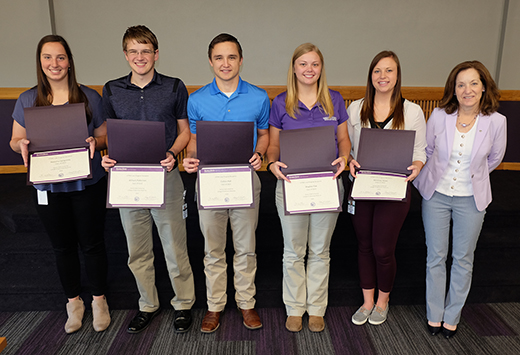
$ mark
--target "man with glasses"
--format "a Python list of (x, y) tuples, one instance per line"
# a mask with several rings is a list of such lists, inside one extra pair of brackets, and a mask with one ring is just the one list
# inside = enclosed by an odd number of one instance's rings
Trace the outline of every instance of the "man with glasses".
[[(159, 57), (158, 42), (156, 37), (146, 26), (134, 26), (127, 29), (123, 38), (123, 50), (132, 72), (127, 76), (107, 82), (103, 89), (103, 102), (106, 118), (165, 122), (166, 146), (165, 158), (159, 162), (167, 170), (166, 183), (165, 209), (120, 208), (121, 221), (126, 235), (129, 253), (128, 264), (135, 278), (140, 295), (139, 304), (139, 311), (127, 328), (128, 333), (139, 333), (147, 327), (155, 316), (159, 314), (160, 308), (155, 281), (152, 227), (155, 221), (163, 249), (169, 275), (175, 295), (171, 302), (175, 310), (173, 327), (177, 333), (187, 332), (192, 324), (191, 308), (195, 300), (193, 275), (187, 252), (186, 228), (182, 210), (184, 202), (184, 186), (177, 165), (177, 154), (185, 148), (190, 138), (187, 110), (188, 93), (184, 84), (180, 79), (166, 76), (156, 72), (154, 66)], [(115, 165), (116, 161), (104, 155), (102, 164), (106, 169)]]

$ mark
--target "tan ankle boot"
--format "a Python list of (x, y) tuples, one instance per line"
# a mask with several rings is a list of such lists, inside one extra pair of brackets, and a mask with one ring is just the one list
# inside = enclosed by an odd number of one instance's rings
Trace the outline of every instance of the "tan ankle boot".
[(110, 325), (111, 319), (108, 307), (105, 296), (101, 299), (94, 299), (92, 303), (93, 321), (93, 327), (95, 331), (100, 332), (105, 330)]
[(77, 331), (81, 328), (85, 308), (83, 300), (81, 298), (68, 302), (66, 306), (68, 317), (67, 321), (64, 328), (67, 334), (73, 333)]

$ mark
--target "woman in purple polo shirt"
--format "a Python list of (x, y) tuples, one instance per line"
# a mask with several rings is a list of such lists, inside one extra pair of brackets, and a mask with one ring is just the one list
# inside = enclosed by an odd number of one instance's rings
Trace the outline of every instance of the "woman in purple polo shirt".
[[(350, 142), (347, 129), (347, 115), (343, 98), (339, 93), (328, 89), (325, 73), (323, 55), (315, 45), (306, 42), (295, 49), (288, 72), (287, 91), (277, 96), (273, 101), (270, 117), (270, 143), (267, 153), (269, 163), (267, 169), (278, 178), (276, 193), (276, 204), (284, 235), (283, 280), (283, 298), (288, 316), (285, 327), (290, 331), (297, 332), (302, 329), (302, 316), (306, 311), (309, 315), (309, 329), (314, 332), (321, 332), (325, 326), (323, 317), (326, 311), (328, 299), (328, 285), (330, 260), (329, 251), (330, 243), (339, 212), (328, 212), (292, 215), (285, 215), (282, 185), (282, 180), (289, 181), (280, 169), (288, 167), (279, 160), (280, 152), (279, 131), (330, 125), (335, 127), (338, 157), (330, 164), (339, 166), (334, 178), (338, 178), (346, 165), (346, 158), (350, 150)], [(343, 184), (340, 183), (340, 197), (343, 201)], [(306, 271), (304, 261), (308, 248)]]
[[(352, 322), (357, 325), (362, 325), (368, 320), (370, 324), (379, 325), (387, 319), (389, 299), (396, 273), (395, 249), (400, 230), (408, 213), (411, 199), (411, 191), (409, 187), (406, 202), (386, 201), (355, 201), (352, 217), (352, 221), (358, 242), (358, 261), (361, 286), (364, 300), (363, 304), (352, 317)], [(369, 68), (365, 98), (352, 102), (347, 111), (350, 118), (348, 122), (350, 138), (352, 142), (352, 150), (349, 160), (349, 166), (352, 177), (356, 178), (356, 169), (361, 165), (356, 162), (361, 128), (384, 129), (400, 129), (416, 131), (412, 163), (408, 168), (411, 172), (406, 180), (411, 181), (418, 175), (426, 160), (425, 118), (422, 109), (417, 105), (402, 98), (401, 89), (401, 69), (397, 55), (390, 51), (382, 51), (374, 57)], [(376, 301), (376, 287), (378, 292)]]
[[(37, 85), (19, 96), (12, 116), (14, 120), (10, 145), (13, 151), (21, 154), (26, 167), (28, 164), (28, 151), (29, 141), (26, 134), (24, 108), (36, 106), (64, 105), (70, 103), (84, 103), (89, 136), (86, 140), (90, 145), (92, 164), (92, 179), (48, 184), (34, 185), (35, 189), (36, 210), (49, 236), (54, 250), (59, 277), (68, 301), (66, 306), (68, 317), (65, 327), (66, 333), (73, 333), (81, 328), (85, 307), (80, 295), (82, 289), (80, 263), (78, 252), (78, 245), (84, 257), (86, 272), (91, 285), (93, 318), (93, 326), (96, 331), (104, 331), (110, 325), (110, 315), (105, 296), (107, 285), (107, 259), (104, 238), (104, 232), (106, 188), (106, 175), (101, 165), (101, 157), (99, 151), (106, 148), (106, 124), (103, 118), (100, 95), (95, 91), (76, 82), (75, 67), (70, 47), (62, 36), (48, 35), (40, 40), (37, 49)], [(53, 129), (59, 130), (60, 126)]]

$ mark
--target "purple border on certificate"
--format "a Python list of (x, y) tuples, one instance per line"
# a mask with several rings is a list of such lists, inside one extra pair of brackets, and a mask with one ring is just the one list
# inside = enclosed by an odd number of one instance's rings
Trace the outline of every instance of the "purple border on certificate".
[[(335, 208), (330, 208), (297, 210), (288, 211), (287, 207), (285, 190), (286, 184), (284, 180), (282, 184), (284, 199), (284, 211), (285, 215), (301, 214), (306, 213), (334, 212), (342, 212), (342, 202), (339, 197), (340, 193), (339, 187), (340, 179), (335, 180), (337, 188), (339, 207)], [(296, 180), (318, 178), (322, 178), (329, 177), (331, 178), (335, 175), (334, 172), (328, 171), (327, 172), (309, 173), (292, 174), (288, 174), (291, 180)]]
[(202, 205), (200, 198), (200, 178), (197, 179), (197, 204), (199, 210), (210, 209), (226, 209), (249, 208), (254, 208), (255, 204), (253, 170), (251, 166), (245, 166), (243, 163), (238, 166), (224, 166), (220, 165), (216, 166), (199, 167), (198, 174), (219, 173), (230, 173), (251, 172), (251, 192), (252, 194), (251, 199), (252, 203), (240, 204), (226, 204)]
[(30, 180), (31, 170), (31, 163), (29, 166), (27, 176), (27, 185), (40, 184), (45, 184), (65, 182), (85, 179), (92, 178), (90, 152), (88, 148), (82, 147), (83, 148), (63, 149), (65, 150), (53, 151), (39, 152), (30, 154), (30, 158), (47, 157), (86, 152), (88, 156), (89, 162), (89, 173), (85, 175), (82, 175), (65, 178), (61, 178), (50, 180)]
[(366, 171), (360, 170), (362, 171), (359, 171), (355, 174), (375, 175), (387, 176), (398, 177), (407, 178), (407, 175), (398, 173), (384, 172)]
[[(126, 164), (121, 166), (115, 166), (110, 168), (108, 176), (108, 183), (106, 203), (106, 208), (148, 208), (163, 209), (165, 208), (166, 190), (166, 171), (164, 167), (155, 165), (146, 165), (130, 164)], [(160, 204), (118, 204), (110, 203), (110, 192), (111, 176), (112, 172), (161, 172), (164, 174), (163, 183), (164, 188), (163, 191), (163, 202)]]
[[(352, 195), (352, 190), (355, 182), (355, 178), (352, 183), (348, 198), (356, 201), (386, 201), (407, 202), (407, 197), (408, 191), (410, 188), (410, 183), (407, 184), (404, 198), (390, 197), (358, 197), (354, 198)], [(399, 173), (384, 172), (370, 171), (361, 170), (356, 173), (358, 175), (374, 175), (385, 176), (396, 177), (406, 179), (407, 175)]]

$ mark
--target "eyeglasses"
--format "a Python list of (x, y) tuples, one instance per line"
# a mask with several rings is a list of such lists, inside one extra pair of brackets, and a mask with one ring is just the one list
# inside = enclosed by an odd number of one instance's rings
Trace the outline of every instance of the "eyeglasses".
[(155, 52), (154, 50), (144, 49), (146, 50), (139, 51), (132, 49), (127, 51), (126, 50), (127, 55), (132, 57), (140, 55), (146, 56), (150, 56), (154, 54)]

